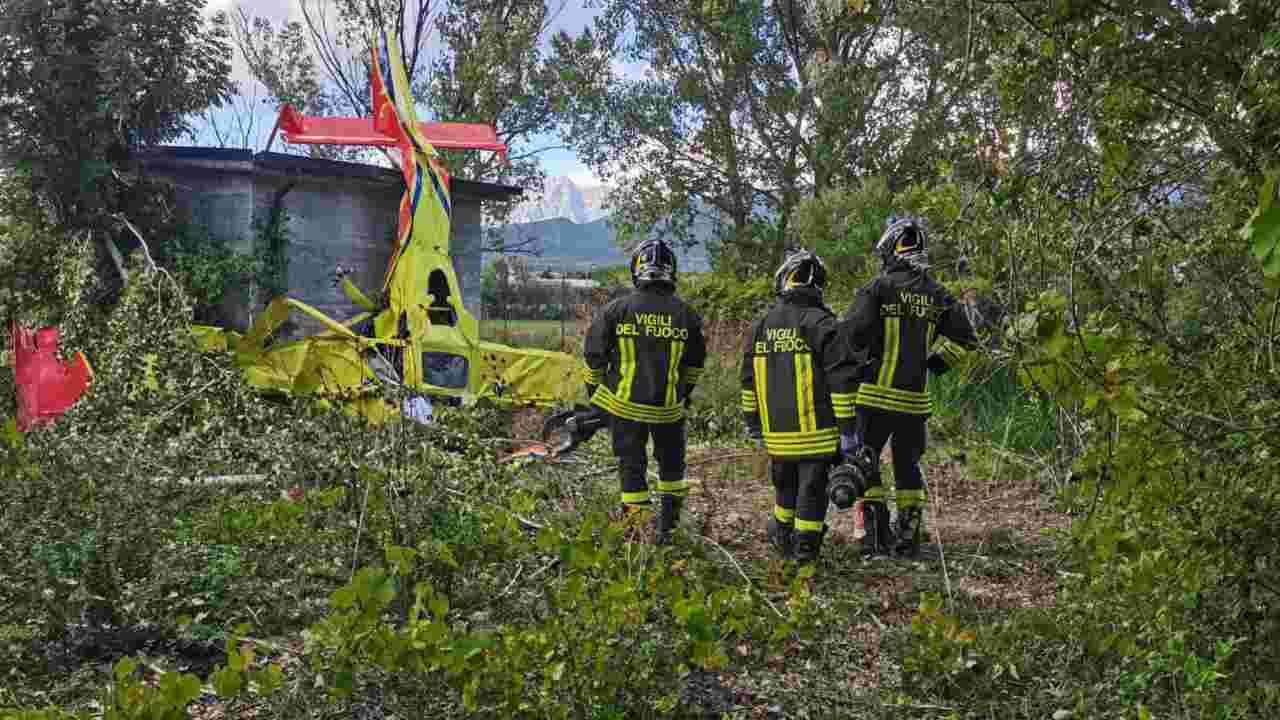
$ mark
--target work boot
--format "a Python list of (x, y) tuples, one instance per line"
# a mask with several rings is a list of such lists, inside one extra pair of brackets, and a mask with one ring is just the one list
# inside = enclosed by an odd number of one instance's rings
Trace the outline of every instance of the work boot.
[(864, 559), (889, 556), (892, 546), (892, 534), (889, 510), (883, 501), (864, 501), (863, 510), (865, 535), (862, 539), (862, 554)]
[(813, 563), (817, 561), (825, 532), (825, 526), (822, 531), (816, 531), (808, 530), (795, 532), (795, 558), (800, 563)]
[(659, 497), (659, 506), (655, 539), (655, 545), (666, 545), (670, 543), (673, 530), (678, 524), (684, 498), (679, 496), (663, 492)]
[(915, 506), (899, 510), (894, 535), (894, 553), (903, 557), (914, 557), (918, 554), (920, 541), (923, 528), (923, 507)]
[(776, 517), (771, 516), (768, 521), (767, 532), (769, 542), (771, 546), (782, 558), (787, 559), (793, 557), (795, 536), (793, 524), (779, 522)]

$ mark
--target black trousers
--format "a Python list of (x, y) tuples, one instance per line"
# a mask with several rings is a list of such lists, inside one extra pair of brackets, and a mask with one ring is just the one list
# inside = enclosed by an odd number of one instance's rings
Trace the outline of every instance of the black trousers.
[[(860, 406), (857, 410), (863, 440), (872, 451), (878, 462), (886, 442), (891, 440), (896, 491), (896, 503), (899, 510), (924, 505), (927, 499), (923, 483), (923, 476), (919, 463), (927, 442), (926, 425), (928, 416), (907, 414)], [(864, 496), (866, 500), (884, 501), (885, 495), (878, 471)]]
[(827, 489), (831, 460), (786, 460), (772, 458), (769, 472), (775, 488), (775, 500), (774, 517), (781, 524), (794, 526), (795, 530), (801, 532), (808, 531), (819, 532), (823, 531), (828, 503)]
[(647, 479), (648, 460), (646, 451), (650, 436), (653, 441), (653, 455), (659, 466), (658, 492), (682, 497), (687, 495), (688, 485), (685, 475), (687, 441), (685, 421), (666, 424), (642, 423), (611, 415), (611, 429), (613, 452), (620, 462), (621, 502), (629, 506), (647, 506), (650, 501)]

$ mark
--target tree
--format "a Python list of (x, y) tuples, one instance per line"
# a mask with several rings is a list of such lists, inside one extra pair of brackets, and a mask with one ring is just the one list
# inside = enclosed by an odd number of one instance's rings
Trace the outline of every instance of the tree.
[[(343, 0), (335, 5), (300, 0), (304, 22), (290, 23), (276, 31), (268, 20), (243, 15), (235, 36), (253, 74), (267, 88), (277, 108), (288, 101), (311, 113), (368, 115), (368, 33), (396, 29), (400, 36), (415, 100), (440, 121), (484, 123), (493, 126), (509, 150), (510, 164), (500, 164), (492, 153), (442, 152), (444, 164), (452, 175), (510, 183), (540, 194), (544, 179), (538, 155), (557, 146), (535, 144), (553, 132), (568, 89), (561, 74), (572, 71), (573, 56), (547, 55), (542, 46), (566, 1), (559, 0), (443, 0), (438, 3), (377, 0)], [(491, 224), (504, 224), (513, 208), (510, 204), (490, 203), (484, 209)], [(487, 250), (498, 252), (522, 251), (504, 243), (502, 234), (486, 233)], [(433, 54), (427, 51), (428, 36), (434, 30), (441, 47)], [(364, 153), (330, 149), (326, 153), (359, 156)], [(301, 46), (304, 34), (309, 41), (310, 52)], [(387, 160), (394, 164), (399, 160), (387, 153)], [(320, 73), (311, 58), (319, 58)]]
[(585, 162), (605, 178), (627, 169), (627, 190), (610, 199), (620, 212), (622, 229), (642, 233), (657, 225), (687, 240), (694, 217), (709, 212), (726, 226), (720, 237), (731, 253), (751, 262), (773, 263), (784, 244), (792, 212), (803, 198), (874, 175), (887, 177), (896, 188), (933, 175), (940, 145), (954, 144), (969, 116), (959, 110), (974, 99), (962, 63), (948, 62), (964, 41), (941, 27), (939, 20), (964, 4), (732, 0), (674, 3), (615, 0), (595, 25), (592, 52), (648, 65), (643, 79), (577, 77), (584, 90), (566, 135)]
[[(553, 134), (568, 89), (561, 74), (574, 72), (572, 56), (546, 55), (541, 47), (553, 21), (564, 8), (565, 0), (518, 0), (449, 0), (435, 17), (435, 27), (443, 43), (442, 53), (430, 64), (430, 78), (423, 97), (438, 120), (486, 123), (496, 128), (499, 138), (510, 147), (510, 166), (502, 166), (489, 154), (445, 152), (445, 163), (451, 173), (470, 178), (488, 178), (511, 183), (541, 194), (544, 176), (538, 156), (554, 146), (535, 146), (541, 136)], [(510, 205), (487, 206), (492, 220), (502, 222), (509, 216)]]
[(138, 147), (172, 140), (188, 129), (188, 117), (227, 98), (230, 55), (226, 18), (220, 15), (207, 22), (202, 16), (203, 0), (130, 0), (0, 0), (0, 156), (12, 165), (42, 211), (54, 245), (74, 234), (91, 234), (104, 258), (114, 237), (132, 235), (119, 218), (126, 217), (145, 230), (161, 225), (165, 208), (154, 203), (158, 190), (138, 177), (133, 154)]

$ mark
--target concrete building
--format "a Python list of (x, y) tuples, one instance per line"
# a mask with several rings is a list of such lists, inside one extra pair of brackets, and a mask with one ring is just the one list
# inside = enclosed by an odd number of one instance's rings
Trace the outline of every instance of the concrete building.
[[(288, 294), (341, 320), (358, 312), (334, 282), (336, 268), (343, 267), (356, 285), (369, 293), (380, 290), (393, 246), (404, 183), (399, 171), (370, 165), (239, 149), (167, 146), (143, 150), (139, 155), (149, 174), (175, 182), (180, 212), (237, 251), (253, 254), (257, 226), (267, 223), (275, 209), (283, 209), (288, 219), (288, 246), (281, 251)], [(450, 251), (466, 307), (479, 317), (482, 246), (482, 203), (516, 200), (523, 190), (510, 186), (451, 178), (453, 215)], [(237, 288), (228, 294), (223, 307), (223, 322), (230, 327), (246, 328), (254, 310), (255, 293), (249, 288)], [(308, 334), (320, 326), (305, 319), (286, 331), (291, 335)], [(257, 306), (270, 298), (256, 297)]]

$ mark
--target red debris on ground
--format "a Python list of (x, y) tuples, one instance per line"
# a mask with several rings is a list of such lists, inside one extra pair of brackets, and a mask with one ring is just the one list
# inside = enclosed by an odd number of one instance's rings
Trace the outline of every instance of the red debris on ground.
[(41, 424), (50, 423), (80, 399), (92, 378), (92, 371), (83, 353), (78, 353), (68, 361), (62, 361), (57, 353), (61, 335), (56, 327), (43, 327), (35, 331), (22, 327), (11, 321), (12, 362), (16, 378), (18, 407), (16, 423), (18, 431), (27, 432)]

